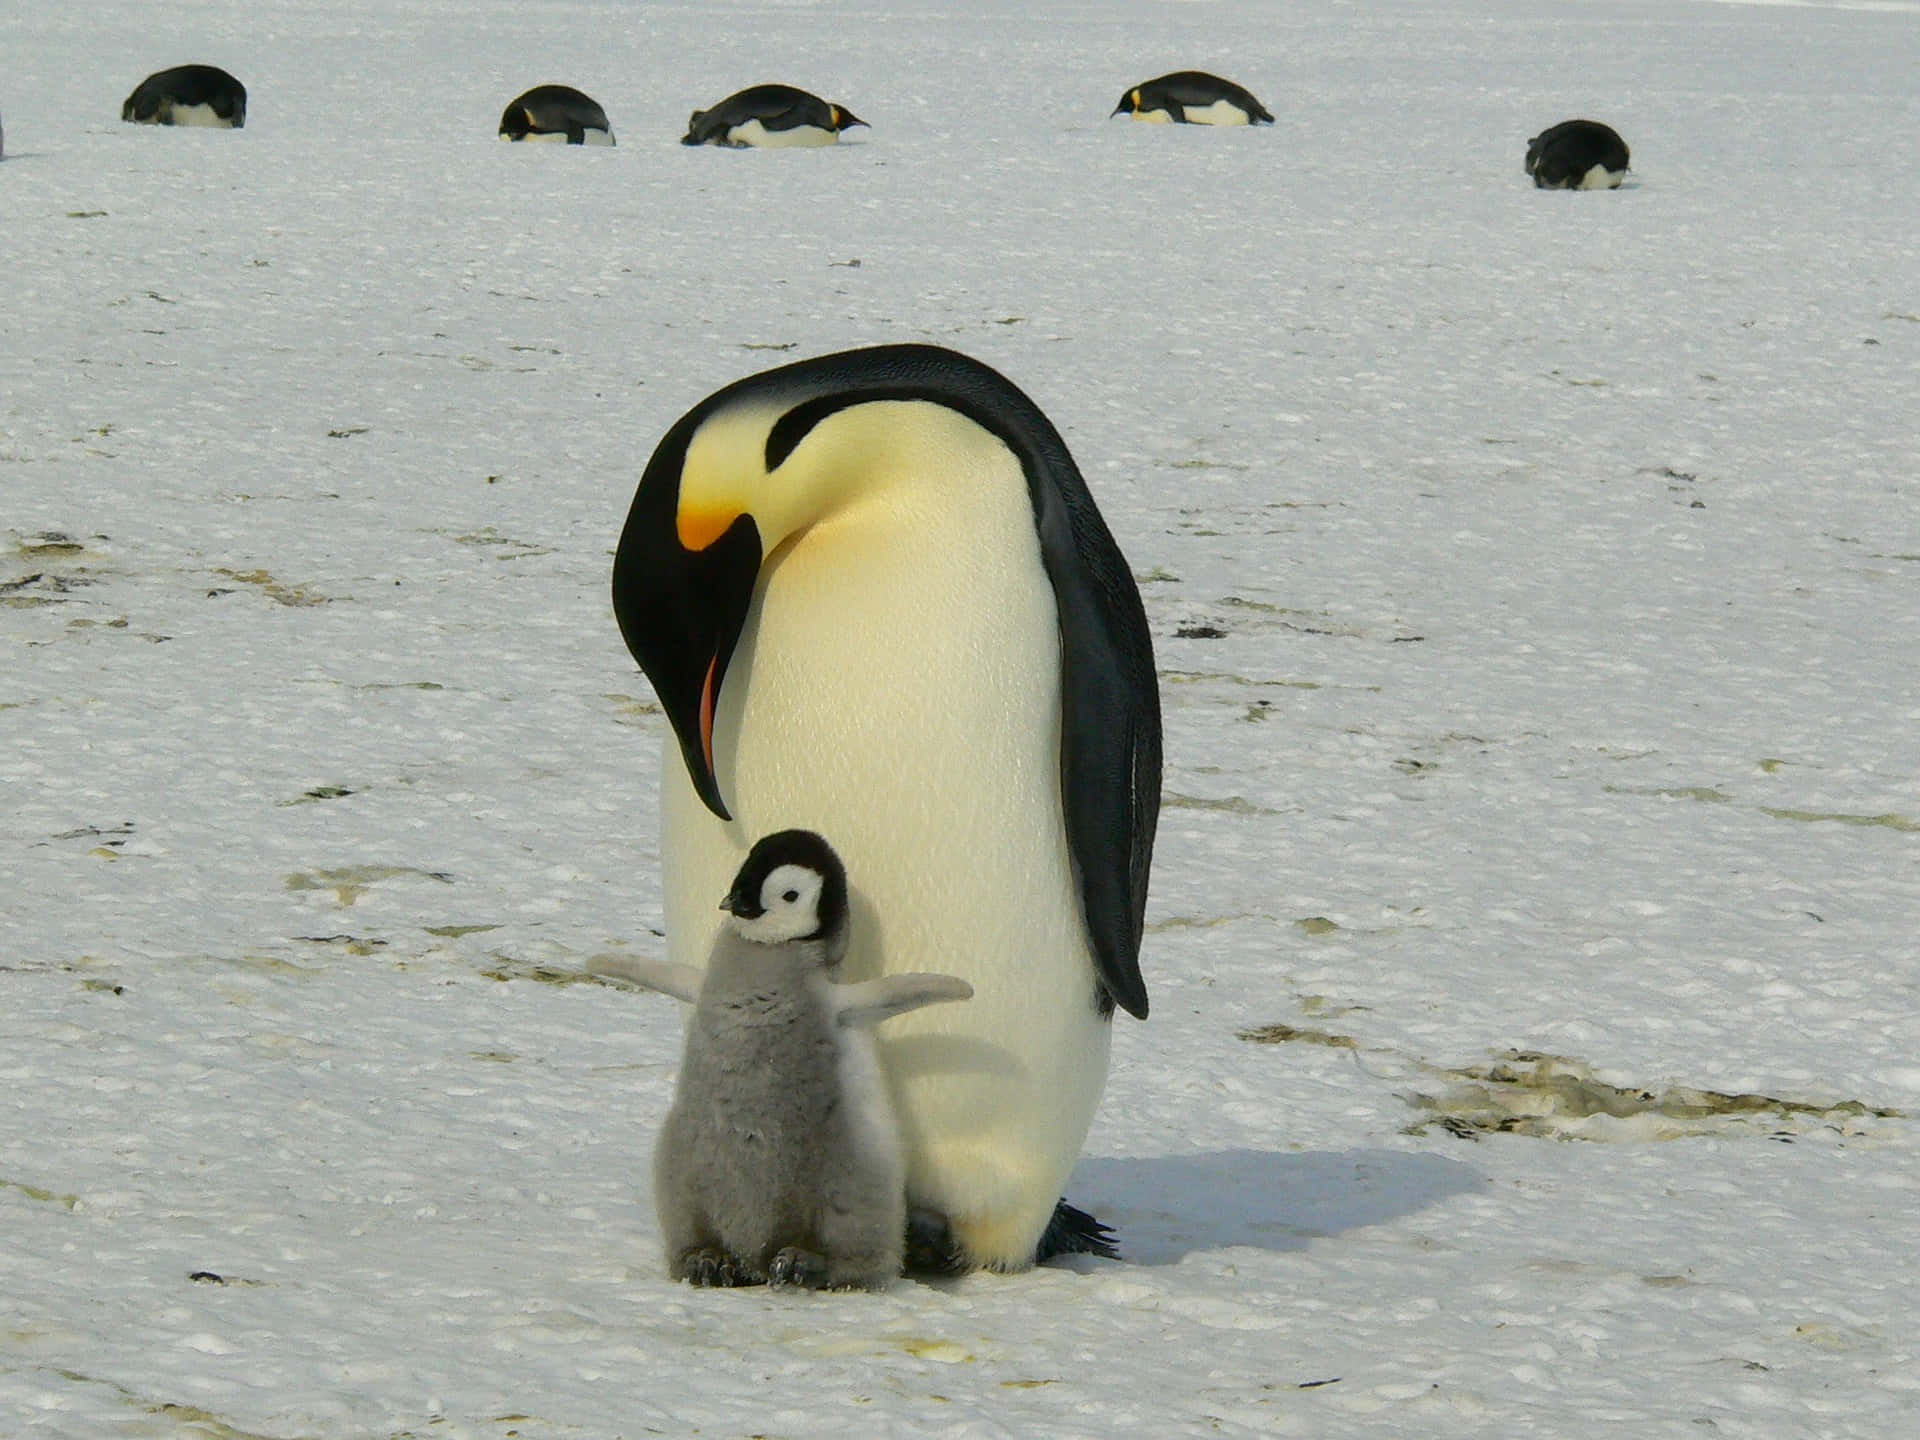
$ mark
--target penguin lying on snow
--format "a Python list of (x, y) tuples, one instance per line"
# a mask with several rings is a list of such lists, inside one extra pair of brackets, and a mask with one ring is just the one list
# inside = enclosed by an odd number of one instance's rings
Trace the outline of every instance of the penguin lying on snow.
[(860, 883), (845, 972), (860, 978), (938, 968), (973, 984), (971, 1003), (902, 1018), (879, 1045), (907, 1144), (907, 1196), (916, 1213), (912, 1269), (1021, 1268), (1064, 1251), (1112, 1252), (1098, 1223), (1058, 1201), (1104, 1086), (1114, 1007), (1145, 1017), (1148, 996), (1137, 964), (1162, 772), (1160, 716), (1150, 636), (1134, 579), (1057, 431), (1024, 394), (988, 366), (941, 347), (900, 344), (828, 355), (750, 377), (713, 394), (670, 427), (641, 478), (615, 557), (612, 601), (626, 642), (653, 685), (680, 745), (661, 783), (663, 882), (670, 955), (690, 963), (711, 945), (710, 897), (735, 872), (752, 836), (797, 819), (830, 833)]
[(1232, 82), (1204, 72), (1180, 70), (1131, 88), (1123, 96), (1111, 115), (1127, 113), (1137, 120), (1161, 123), (1184, 123), (1233, 126), (1275, 122), (1273, 117), (1249, 91)]
[(715, 144), (733, 148), (821, 146), (837, 143), (840, 130), (868, 124), (844, 108), (798, 88), (780, 84), (764, 84), (741, 90), (709, 109), (691, 113), (688, 132), (680, 142), (685, 145)]
[(509, 103), (501, 118), (498, 134), (503, 141), (541, 141), (612, 146), (615, 142), (604, 108), (577, 89), (559, 84), (543, 84), (528, 90)]
[(150, 124), (242, 129), (245, 122), (247, 96), (244, 85), (223, 69), (205, 64), (188, 64), (153, 73), (138, 85), (123, 104), (122, 121)]
[(812, 831), (788, 830), (765, 837), (753, 846), (720, 908), (730, 915), (703, 972), (671, 963), (600, 961), (595, 966), (694, 1004), (675, 1099), (659, 1138), (654, 1170), (656, 1203), (672, 1277), (700, 1285), (792, 1284), (812, 1288), (883, 1288), (901, 1273), (906, 1220), (903, 1150), (870, 1030), (879, 1021), (923, 1006), (970, 998), (971, 986), (949, 975), (897, 974), (850, 985), (832, 982), (849, 937), (846, 871), (829, 845)]
[(1629, 150), (1622, 138), (1609, 126), (1589, 120), (1573, 119), (1552, 126), (1529, 140), (1524, 171), (1533, 177), (1536, 188), (1588, 190), (1619, 187), (1629, 168)]

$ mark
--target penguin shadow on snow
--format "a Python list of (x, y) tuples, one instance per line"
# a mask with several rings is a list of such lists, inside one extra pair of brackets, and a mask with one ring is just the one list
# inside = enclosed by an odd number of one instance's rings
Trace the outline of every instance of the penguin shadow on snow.
[(1486, 1186), (1486, 1176), (1466, 1163), (1427, 1152), (1371, 1149), (1336, 1152), (1281, 1153), (1239, 1150), (1150, 1158), (1088, 1158), (1077, 1166), (1069, 1188), (1115, 1229), (1122, 1257), (1135, 1265), (1173, 1265), (1193, 1253), (1239, 1246), (1282, 1252), (1304, 1250), (1311, 1242), (1397, 1219)]

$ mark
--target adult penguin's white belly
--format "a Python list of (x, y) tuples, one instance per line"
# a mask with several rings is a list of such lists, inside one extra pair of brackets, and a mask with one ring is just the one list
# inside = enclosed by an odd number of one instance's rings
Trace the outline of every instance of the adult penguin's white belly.
[[(923, 970), (960, 975), (975, 986), (971, 1002), (906, 1014), (881, 1028), (881, 1049), (907, 1149), (909, 1202), (942, 1211), (975, 1262), (1010, 1267), (1030, 1261), (1090, 1124), (1105, 1078), (1111, 1022), (1101, 1014), (1065, 837), (1060, 790), (1060, 644), (1056, 611), (1019, 462), (999, 439), (951, 410), (910, 400), (842, 412), (822, 425), (887, 432), (890, 475), (830, 518), (801, 531), (768, 556), (713, 719), (713, 767), (735, 820), (712, 816), (669, 751), (663, 788), (663, 861), (671, 958), (700, 965), (719, 925), (716, 903), (756, 837), (798, 826), (826, 835), (847, 864), (854, 899), (846, 979)], [(839, 432), (835, 443), (860, 448), (867, 437)]]

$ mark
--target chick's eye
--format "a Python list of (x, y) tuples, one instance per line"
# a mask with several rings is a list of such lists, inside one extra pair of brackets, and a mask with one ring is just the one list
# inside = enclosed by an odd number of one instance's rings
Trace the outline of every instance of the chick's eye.
[(790, 889), (784, 892), (783, 898), (785, 902), (790, 904), (796, 902), (799, 897), (799, 891)]

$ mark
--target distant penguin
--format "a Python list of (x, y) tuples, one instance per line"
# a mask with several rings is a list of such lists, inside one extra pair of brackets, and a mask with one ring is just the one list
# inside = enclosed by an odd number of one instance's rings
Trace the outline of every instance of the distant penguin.
[(663, 882), (670, 956), (696, 965), (712, 941), (711, 896), (729, 880), (754, 836), (797, 819), (829, 834), (859, 882), (846, 973), (855, 978), (922, 970), (952, 972), (974, 985), (971, 1002), (904, 1017), (879, 1038), (882, 1062), (906, 1136), (916, 1269), (1021, 1268), (1063, 1252), (1113, 1253), (1102, 1226), (1059, 1200), (1104, 1088), (1115, 1008), (1144, 1018), (1149, 1004), (1138, 961), (1161, 782), (1161, 721), (1150, 633), (1134, 577), (1059, 433), (1026, 395), (991, 367), (939, 346), (889, 345), (819, 357), (746, 378), (710, 395), (666, 431), (641, 478), (614, 560), (613, 605), (624, 638), (652, 684), (676, 737), (660, 780)]
[(1140, 121), (1233, 126), (1275, 122), (1274, 118), (1250, 92), (1235, 83), (1204, 72), (1180, 70), (1130, 88), (1123, 96), (1111, 115), (1128, 114)]
[(655, 1197), (671, 1276), (698, 1285), (784, 1284), (815, 1288), (883, 1288), (901, 1273), (906, 1222), (905, 1165), (901, 1141), (870, 1031), (877, 1022), (908, 1010), (971, 997), (971, 986), (944, 974), (894, 975), (849, 985), (832, 978), (846, 950), (849, 904), (845, 869), (827, 841), (811, 831), (789, 830), (766, 836), (753, 846), (720, 907), (729, 917), (702, 972), (667, 962), (598, 962), (595, 967), (693, 1003), (675, 1099), (662, 1128), (654, 1163)]
[(709, 109), (693, 111), (682, 145), (712, 144), (734, 148), (772, 148), (831, 145), (837, 142), (840, 130), (868, 124), (841, 105), (825, 101), (799, 88), (780, 84), (762, 84), (739, 91)]
[(1524, 172), (1532, 176), (1537, 188), (1589, 190), (1618, 187), (1629, 169), (1629, 147), (1610, 126), (1589, 120), (1573, 119), (1552, 126), (1529, 140)]
[(123, 104), (122, 119), (127, 122), (180, 126), (195, 126), (239, 129), (245, 125), (247, 98), (245, 87), (227, 71), (211, 65), (187, 64), (154, 73), (138, 85)]
[(538, 141), (610, 146), (616, 142), (604, 108), (579, 90), (560, 84), (543, 84), (528, 90), (509, 103), (501, 117), (498, 134), (502, 141)]

